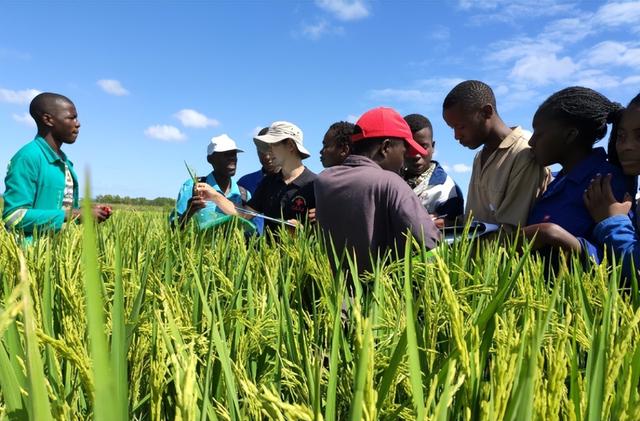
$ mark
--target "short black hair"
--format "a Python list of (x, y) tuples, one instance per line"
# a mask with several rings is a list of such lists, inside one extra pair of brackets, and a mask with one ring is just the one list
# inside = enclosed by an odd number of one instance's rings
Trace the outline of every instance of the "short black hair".
[(263, 128), (259, 131), (257, 135), (260, 136), (267, 134), (269, 127), (265, 127)]
[[(609, 161), (613, 164), (617, 166), (621, 167), (616, 147), (618, 131), (618, 126), (623, 113), (625, 109), (620, 108), (613, 114), (613, 118), (612, 127), (610, 134), (607, 148)], [(640, 107), (640, 93), (631, 100), (626, 108), (633, 108)]]
[(352, 144), (351, 139), (352, 134), (353, 136), (355, 126), (354, 124), (346, 121), (339, 121), (331, 125), (327, 131), (327, 133), (332, 132), (337, 145), (342, 146), (347, 146), (351, 147)]
[(410, 114), (403, 117), (409, 126), (412, 133), (413, 134), (427, 127), (433, 134), (432, 124), (428, 118), (420, 114)]
[(447, 95), (443, 103), (443, 110), (448, 109), (455, 105), (460, 104), (465, 110), (475, 109), (479, 109), (488, 104), (492, 105), (496, 112), (496, 101), (494, 93), (490, 86), (483, 82), (476, 80), (467, 80), (456, 85)]
[(577, 86), (563, 89), (553, 94), (540, 105), (536, 113), (549, 113), (555, 118), (575, 126), (579, 132), (579, 139), (582, 144), (591, 146), (607, 134), (607, 125), (616, 121), (622, 108), (620, 104), (611, 101), (603, 95), (593, 89)]
[(394, 144), (398, 142), (406, 142), (403, 138), (389, 137), (376, 137), (374, 138), (367, 138), (352, 142), (351, 147), (351, 153), (357, 155), (366, 155), (375, 147), (379, 146), (383, 141), (387, 139), (391, 140)]
[(29, 110), (30, 114), (39, 126), (40, 124), (40, 119), (45, 113), (52, 114), (54, 111), (57, 104), (64, 103), (74, 104), (70, 99), (63, 95), (49, 92), (43, 92), (34, 97), (30, 104)]

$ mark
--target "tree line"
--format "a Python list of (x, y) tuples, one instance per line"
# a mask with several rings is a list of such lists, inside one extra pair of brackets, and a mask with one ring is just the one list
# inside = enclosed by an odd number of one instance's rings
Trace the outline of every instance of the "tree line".
[(149, 206), (172, 207), (175, 205), (175, 198), (158, 197), (153, 199), (149, 199), (142, 197), (134, 197), (114, 195), (106, 194), (108, 195), (98, 195), (94, 198), (97, 203), (114, 204), (121, 204), (139, 206)]

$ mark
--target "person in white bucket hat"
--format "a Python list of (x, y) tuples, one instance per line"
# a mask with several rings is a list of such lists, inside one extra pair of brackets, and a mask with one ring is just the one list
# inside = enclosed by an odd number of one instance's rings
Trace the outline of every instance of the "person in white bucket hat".
[[(315, 220), (315, 199), (313, 183), (318, 176), (303, 165), (302, 160), (308, 158), (310, 154), (303, 144), (303, 134), (301, 129), (292, 123), (284, 121), (276, 121), (269, 126), (266, 134), (254, 136), (254, 141), (259, 150), (268, 151), (273, 157), (274, 165), (281, 167), (281, 171), (275, 174), (265, 176), (244, 209), (250, 212), (263, 214), (269, 217), (295, 224), (302, 222)], [(225, 214), (241, 216), (250, 220), (254, 215), (239, 211), (234, 204), (217, 191), (211, 188), (205, 183), (199, 183), (196, 188), (206, 200), (213, 200)], [(265, 220), (265, 227), (275, 229), (282, 224), (271, 220)]]
[[(197, 178), (197, 183), (204, 183), (225, 197), (236, 206), (243, 206), (250, 198), (250, 193), (238, 185), (232, 178), (236, 174), (237, 160), (237, 152), (244, 152), (236, 146), (235, 141), (226, 134), (211, 138), (207, 145), (207, 161), (214, 170), (206, 176)], [(214, 203), (205, 201), (201, 196), (195, 193), (194, 181), (191, 177), (182, 186), (178, 195), (174, 212), (171, 213), (170, 218), (171, 223), (183, 226), (188, 222), (193, 215), (205, 208), (211, 208), (219, 213), (223, 213)]]

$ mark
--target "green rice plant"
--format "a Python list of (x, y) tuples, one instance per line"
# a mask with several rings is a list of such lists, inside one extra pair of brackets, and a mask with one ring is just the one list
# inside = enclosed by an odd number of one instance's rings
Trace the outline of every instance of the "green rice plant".
[(370, 274), (357, 274), (355, 262), (347, 257), (344, 266), (334, 272), (329, 261), (338, 262), (337, 256), (311, 226), (290, 235), (281, 230), (278, 242), (269, 237), (247, 239), (235, 223), (202, 232), (189, 223), (182, 231), (169, 228), (166, 213), (118, 209), (106, 224), (69, 225), (57, 235), (43, 234), (29, 247), (0, 228), (0, 419), (95, 419), (170, 420), (293, 419), (316, 420), (367, 419), (398, 420), (603, 419), (640, 420), (640, 312), (633, 289), (620, 290), (616, 264), (586, 265), (571, 256), (561, 257), (553, 271), (546, 271), (546, 260), (512, 243), (461, 241), (431, 252), (414, 243), (400, 261), (381, 255)]

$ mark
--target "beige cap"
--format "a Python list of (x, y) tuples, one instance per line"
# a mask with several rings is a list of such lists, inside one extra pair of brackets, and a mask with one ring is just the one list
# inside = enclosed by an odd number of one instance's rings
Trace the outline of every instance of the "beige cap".
[(300, 128), (292, 123), (284, 121), (276, 121), (270, 125), (266, 134), (264, 135), (258, 135), (254, 137), (254, 141), (270, 144), (276, 143), (286, 139), (292, 139), (295, 143), (299, 152), (303, 155), (303, 158), (307, 158), (311, 155), (303, 145), (303, 134)]

